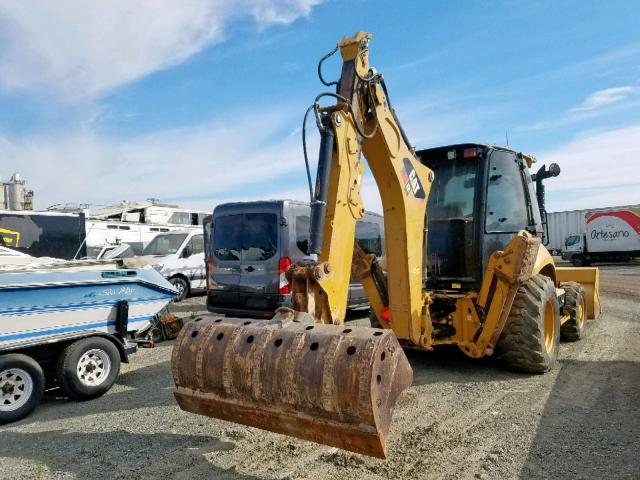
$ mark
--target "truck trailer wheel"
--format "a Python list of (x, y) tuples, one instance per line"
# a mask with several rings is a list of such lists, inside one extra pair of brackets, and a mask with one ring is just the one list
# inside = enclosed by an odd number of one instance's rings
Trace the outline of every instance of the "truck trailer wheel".
[(557, 360), (560, 335), (560, 319), (558, 302), (554, 284), (552, 280), (542, 275), (536, 275), (520, 286), (517, 292), (505, 326), (496, 348), (498, 359), (506, 366), (511, 369), (523, 372), (536, 373), (542, 373), (551, 369)]
[(571, 262), (574, 266), (578, 267), (582, 267), (587, 265), (587, 261), (585, 257), (581, 255), (577, 255), (571, 258)]
[(114, 383), (120, 371), (120, 355), (118, 350), (112, 342), (105, 338), (96, 336), (83, 339), (75, 342), (70, 345), (61, 353), (57, 363), (56, 374), (58, 384), (69, 397), (76, 400), (85, 400), (99, 397), (108, 391)]
[(559, 285), (565, 290), (565, 305), (564, 309), (566, 314), (569, 314), (570, 319), (561, 326), (561, 339), (564, 341), (577, 341), (584, 337), (585, 333), (587, 309), (586, 308), (586, 293), (584, 287), (578, 283), (574, 282), (564, 282)]
[(32, 412), (41, 400), (44, 390), (45, 381), (42, 369), (36, 361), (26, 355), (18, 354), (7, 354), (0, 357), (0, 424), (4, 424), (22, 419)]

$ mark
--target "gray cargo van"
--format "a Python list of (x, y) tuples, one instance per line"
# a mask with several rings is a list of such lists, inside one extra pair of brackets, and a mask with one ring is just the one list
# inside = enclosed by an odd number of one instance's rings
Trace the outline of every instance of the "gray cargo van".
[[(308, 203), (290, 200), (273, 200), (269, 201), (229, 203), (218, 205), (213, 212), (211, 240), (208, 244), (208, 269), (207, 307), (209, 311), (234, 316), (243, 316), (271, 318), (278, 307), (291, 305), (291, 289), (284, 274), (288, 266), (298, 261), (311, 259), (306, 253), (310, 226), (310, 207)], [(381, 256), (384, 250), (383, 239), (384, 232), (382, 215), (368, 212), (356, 225), (356, 239), (365, 251)], [(349, 308), (369, 305), (361, 283), (351, 281), (349, 295)]]

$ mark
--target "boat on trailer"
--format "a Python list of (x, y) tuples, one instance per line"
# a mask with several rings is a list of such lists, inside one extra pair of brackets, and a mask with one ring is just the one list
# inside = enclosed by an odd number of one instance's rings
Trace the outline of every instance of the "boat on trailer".
[(52, 375), (51, 382), (58, 385), (69, 397), (77, 399), (93, 398), (106, 392), (116, 380), (121, 361), (127, 362), (129, 355), (138, 349), (133, 337), (136, 331), (146, 327), (156, 314), (175, 297), (176, 291), (171, 284), (152, 268), (133, 258), (107, 262), (93, 261), (39, 263), (0, 267), (0, 425), (27, 416), (39, 401), (44, 389), (44, 371)]

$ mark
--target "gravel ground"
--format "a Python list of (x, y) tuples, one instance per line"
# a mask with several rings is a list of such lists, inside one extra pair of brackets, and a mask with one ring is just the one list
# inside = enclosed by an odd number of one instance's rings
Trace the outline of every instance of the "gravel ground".
[[(116, 386), (102, 398), (82, 403), (70, 402), (49, 392), (36, 412), (25, 420), (0, 429), (0, 479), (41, 478), (116, 478), (163, 479), (167, 478), (272, 479), (341, 479), (347, 478), (396, 479), (437, 478), (453, 479), (534, 478), (640, 478), (638, 439), (640, 428), (640, 265), (602, 266), (601, 282), (605, 313), (588, 327), (588, 338), (578, 343), (562, 344), (559, 365), (549, 374), (530, 376), (503, 371), (490, 360), (474, 361), (453, 350), (408, 353), (415, 375), (414, 385), (400, 398), (395, 412), (389, 442), (389, 459), (382, 461), (182, 412), (174, 404), (169, 366), (171, 343), (165, 343), (152, 350), (141, 350), (124, 369)], [(200, 295), (174, 307), (186, 316), (201, 309), (205, 298)]]

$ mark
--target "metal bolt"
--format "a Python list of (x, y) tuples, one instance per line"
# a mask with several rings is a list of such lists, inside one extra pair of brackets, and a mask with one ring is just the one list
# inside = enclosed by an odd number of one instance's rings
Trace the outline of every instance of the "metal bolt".
[(331, 272), (331, 268), (330, 264), (326, 263), (324, 266), (324, 271), (327, 275), (328, 274)]
[(340, 126), (342, 122), (341, 116), (339, 113), (335, 113), (334, 115), (334, 119), (336, 126)]

